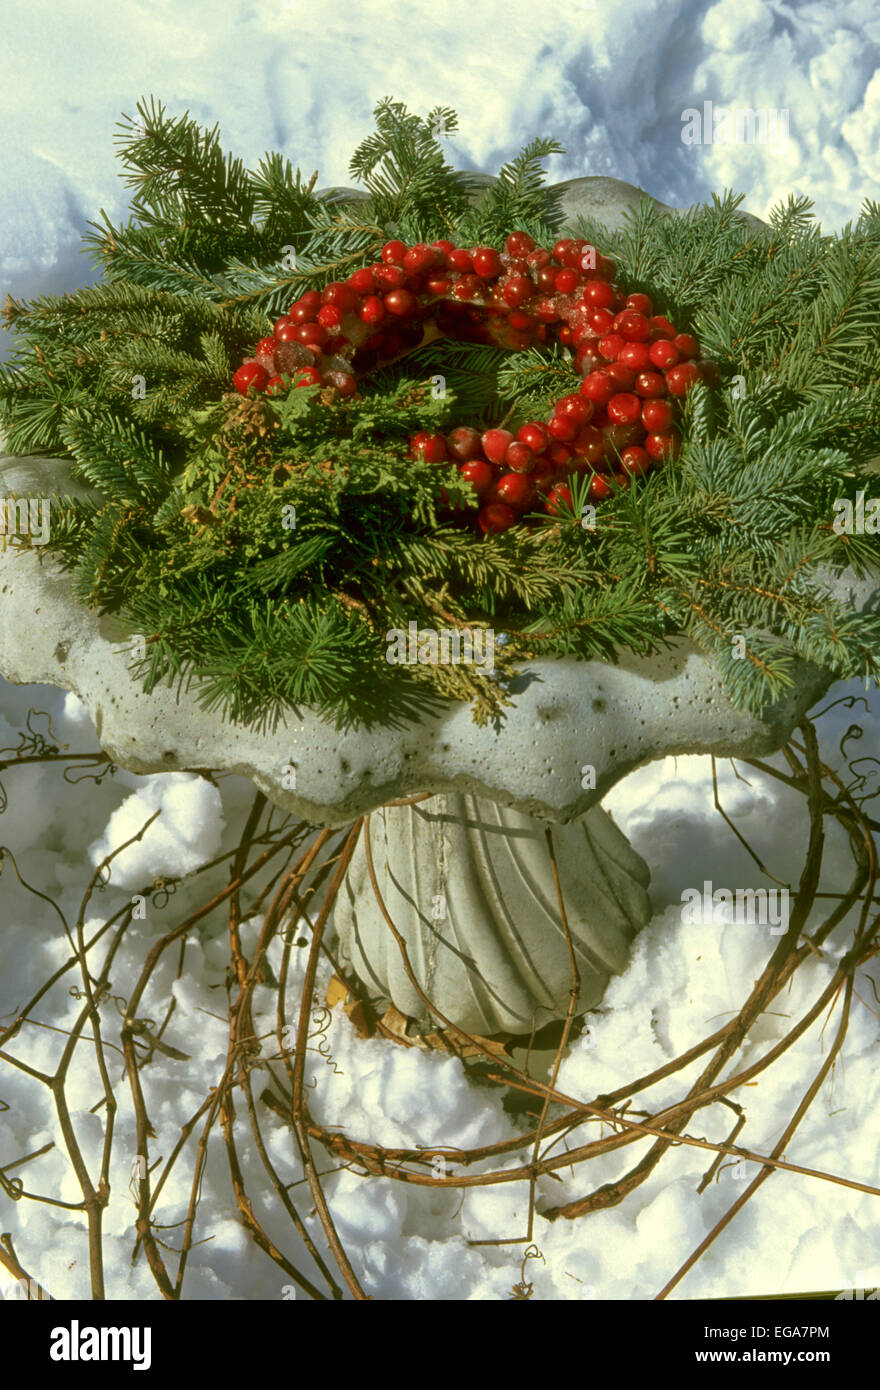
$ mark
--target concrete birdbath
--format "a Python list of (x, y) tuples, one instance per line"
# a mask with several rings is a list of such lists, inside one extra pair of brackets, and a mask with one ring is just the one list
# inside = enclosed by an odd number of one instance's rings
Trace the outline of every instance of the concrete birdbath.
[[(421, 991), (458, 1027), (478, 1034), (524, 1033), (566, 1013), (573, 975), (545, 827), (552, 825), (553, 855), (580, 979), (579, 1011), (597, 1004), (611, 975), (625, 969), (631, 941), (650, 916), (647, 867), (598, 803), (628, 771), (667, 754), (768, 755), (782, 746), (803, 714), (825, 692), (833, 677), (810, 663), (799, 663), (790, 696), (756, 717), (733, 707), (714, 661), (683, 638), (653, 657), (622, 656), (617, 666), (598, 661), (549, 660), (532, 662), (510, 690), (515, 702), (500, 726), (476, 727), (468, 707), (456, 704), (402, 728), (338, 729), (307, 708), (292, 709), (273, 733), (229, 723), (200, 707), (196, 692), (159, 688), (147, 696), (129, 671), (131, 640), (121, 642), (118, 625), (76, 603), (69, 579), (51, 555), (32, 550), (0, 559), (0, 674), (17, 683), (45, 682), (74, 691), (87, 707), (102, 745), (115, 762), (137, 773), (211, 768), (245, 775), (274, 803), (317, 826), (339, 827), (368, 812), (369, 852), (362, 835), (334, 913), (340, 953), (370, 990), (427, 1029), (432, 1018), (408, 975), (384, 913), (402, 934)], [(86, 494), (62, 460), (2, 456), (0, 460), (0, 495), (23, 498)], [(644, 194), (612, 179), (581, 179), (565, 185), (564, 209), (616, 226)], [(833, 587), (860, 609), (868, 603), (876, 586), (841, 578)], [(427, 793), (428, 798), (390, 807), (387, 803)]]

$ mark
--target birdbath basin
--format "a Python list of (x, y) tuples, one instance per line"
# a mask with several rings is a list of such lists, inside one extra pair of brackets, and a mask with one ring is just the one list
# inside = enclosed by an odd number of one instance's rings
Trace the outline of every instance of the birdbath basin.
[[(763, 756), (778, 750), (833, 678), (827, 671), (800, 661), (788, 696), (756, 716), (734, 708), (714, 660), (683, 638), (651, 657), (623, 655), (617, 664), (556, 659), (530, 662), (509, 690), (514, 702), (501, 723), (478, 728), (468, 707), (454, 704), (404, 726), (338, 729), (309, 708), (293, 708), (275, 730), (232, 724), (199, 706), (197, 688), (142, 690), (130, 671), (132, 639), (120, 640), (119, 624), (78, 604), (68, 577), (51, 553), (33, 549), (0, 557), (0, 674), (17, 683), (44, 682), (76, 692), (89, 711), (102, 746), (115, 762), (136, 773), (213, 769), (244, 774), (274, 803), (317, 826), (339, 827), (371, 812), (335, 908), (339, 953), (371, 990), (424, 1028), (436, 1027), (423, 995), (455, 1026), (480, 1035), (526, 1032), (566, 1013), (572, 988), (570, 941), (579, 974), (578, 1009), (596, 1005), (611, 975), (625, 968), (631, 941), (650, 916), (647, 867), (598, 803), (630, 770), (667, 755)], [(87, 494), (63, 459), (0, 457), (0, 496), (33, 498)], [(644, 194), (612, 179), (582, 179), (565, 185), (564, 208), (614, 225)], [(833, 581), (834, 592), (860, 609), (872, 601), (877, 585), (845, 574)], [(404, 939), (416, 989), (386, 919), (386, 912)], [(427, 798), (402, 805), (386, 804), (427, 793)], [(545, 829), (552, 825), (552, 856)]]

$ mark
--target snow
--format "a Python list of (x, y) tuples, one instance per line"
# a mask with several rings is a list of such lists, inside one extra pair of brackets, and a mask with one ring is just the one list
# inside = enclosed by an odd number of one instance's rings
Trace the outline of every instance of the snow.
[[(220, 129), (226, 146), (254, 166), (266, 149), (279, 148), (326, 184), (348, 183), (347, 158), (371, 126), (371, 106), (388, 93), (420, 111), (451, 104), (461, 117), (448, 154), (459, 167), (493, 170), (539, 131), (560, 139), (568, 151), (549, 165), (553, 179), (604, 173), (639, 184), (664, 201), (686, 205), (727, 184), (745, 192), (747, 208), (760, 216), (791, 192), (810, 194), (829, 230), (855, 216), (864, 197), (880, 198), (880, 13), (868, 0), (799, 4), (735, 0), (690, 5), (634, 0), (625, 8), (568, 0), (539, 14), (519, 0), (499, 8), (414, 1), (390, 23), (387, 4), (324, 1), (319, 28), (302, 0), (232, 0), (224, 6), (128, 0), (109, 8), (37, 0), (18, 11), (0, 59), (5, 178), (0, 186), (0, 288), (20, 297), (71, 290), (93, 278), (78, 240), (101, 206), (118, 222), (128, 206), (113, 154), (114, 124), (146, 94)], [(557, 1084), (588, 1097), (661, 1066), (736, 1010), (776, 942), (764, 927), (681, 922), (683, 888), (761, 883), (754, 863), (715, 810), (708, 759), (678, 757), (631, 774), (604, 802), (651, 868), (654, 918), (638, 939), (628, 971), (612, 984), (585, 1037), (570, 1046)], [(148, 893), (146, 917), (133, 920), (112, 967), (112, 990), (123, 998), (157, 935), (223, 884), (226, 867), (195, 872), (230, 849), (254, 790), (236, 777), (114, 775), (73, 787), (40, 765), (3, 773), (9, 804), (0, 831), (25, 881), (52, 895), (75, 923), (86, 882), (101, 859), (161, 812), (143, 838), (115, 859), (110, 885), (96, 888), (84, 915), (89, 938), (137, 892)], [(524, 1247), (466, 1244), (523, 1235), (527, 1184), (443, 1191), (358, 1176), (323, 1153), (319, 1166), (335, 1221), (368, 1293), (385, 1300), (506, 1300), (520, 1277)], [(535, 1220), (536, 1257), (523, 1270), (538, 1299), (653, 1298), (756, 1171), (726, 1163), (700, 1197), (695, 1190), (712, 1154), (682, 1145), (621, 1205), (579, 1222)], [(684, 1298), (850, 1286), (878, 1269), (880, 1206), (873, 1196), (781, 1171), (768, 1180), (672, 1295)], [(389, 1145), (491, 1145), (518, 1132), (495, 1089), (469, 1081), (455, 1060), (360, 1037), (338, 1008), (325, 1034), (332, 1062), (309, 1052), (310, 1104), (316, 1119)], [(223, 921), (190, 934), (183, 965), (167, 951), (156, 981), (176, 1006), (162, 1038), (182, 1056), (159, 1055), (143, 1073), (158, 1155), (167, 1155), (225, 1064)], [(790, 1161), (880, 1185), (878, 1023), (876, 962), (858, 976), (846, 1049), (786, 1153)], [(200, 1198), (200, 1235), (187, 1267), (187, 1296), (217, 1300), (282, 1297), (286, 1277), (251, 1245), (238, 1219), (220, 1139), (211, 1145)], [(721, 804), (779, 879), (796, 880), (806, 835), (803, 804), (772, 779), (725, 763), (718, 768)], [(1, 1164), (55, 1141), (53, 1149), (18, 1170), (28, 1188), (75, 1202), (80, 1197), (47, 1090), (21, 1071), (3, 1066)], [(5, 863), (0, 1016), (8, 1017), (69, 954), (61, 922), (46, 902), (27, 893)], [(89, 1295), (85, 1226), (78, 1212), (0, 1196), (0, 1211), (22, 1261), (60, 1298)], [(771, 1149), (829, 1048), (835, 1023), (819, 1019), (784, 1059), (737, 1096), (749, 1115), (743, 1139), (756, 1151)], [(121, 1084), (105, 1241), (109, 1297), (152, 1300), (160, 1296), (142, 1258), (131, 1268), (133, 1202), (128, 1190), (137, 1137), (125, 1086)], [(29, 707), (48, 712), (55, 741), (80, 750), (99, 746), (86, 711), (75, 697), (50, 688), (0, 686), (0, 746), (15, 746)], [(717, 107), (790, 111), (790, 141), (778, 144), (683, 144), (682, 113), (709, 100)], [(821, 989), (842, 949), (839, 931), (768, 1012), (731, 1066), (748, 1065)], [(67, 1087), (74, 1122), (93, 1169), (102, 1143), (93, 1058), (81, 1048)], [(571, 1200), (624, 1172), (648, 1141), (539, 1184), (539, 1204)], [(823, 757), (845, 769), (838, 744), (853, 721), (866, 729), (856, 753), (867, 759), (880, 745), (880, 697), (868, 696), (869, 709), (838, 707), (820, 721)], [(272, 1218), (272, 1195), (252, 1143), (240, 1152), (249, 1194), (292, 1260), (309, 1270), (303, 1246)], [(29, 1024), (9, 1047), (35, 1069), (53, 1070), (65, 1036)], [(264, 1143), (286, 1182), (302, 1180), (289, 1128), (266, 1113)], [(80, 1008), (64, 977), (36, 1011), (57, 1030), (71, 1027)], [(180, 1163), (162, 1192), (162, 1221), (182, 1221), (189, 1201), (189, 1167)], [(691, 1132), (722, 1142), (734, 1116), (718, 1105), (696, 1117)], [(830, 833), (825, 888), (841, 888), (849, 860), (843, 837)], [(275, 1025), (271, 990), (256, 990), (255, 1027), (270, 1052)], [(667, 1077), (636, 1103), (657, 1106), (679, 1097), (681, 1082)], [(154, 879), (195, 873), (163, 906), (149, 891)], [(293, 951), (290, 1000), (303, 976), (305, 951)], [(584, 1126), (569, 1144), (595, 1137), (597, 1126)], [(121, 1082), (121, 1058), (110, 1052), (113, 1078)], [(244, 924), (252, 945), (260, 918)]]

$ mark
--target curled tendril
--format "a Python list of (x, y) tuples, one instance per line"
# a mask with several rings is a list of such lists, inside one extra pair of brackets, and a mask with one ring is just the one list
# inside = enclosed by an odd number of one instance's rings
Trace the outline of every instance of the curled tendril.
[[(80, 764), (76, 767), (66, 767), (63, 772), (63, 779), (70, 785), (75, 786), (86, 780), (92, 780), (97, 785), (101, 785), (103, 781), (108, 775), (113, 776), (118, 770), (117, 765), (107, 759), (106, 755), (95, 754), (94, 760), (90, 763)], [(87, 770), (91, 767), (101, 767), (101, 771), (97, 773)], [(78, 773), (76, 777), (69, 774)]]
[(870, 715), (870, 707), (865, 697), (861, 696), (850, 695), (836, 699), (812, 717), (816, 721), (839, 705), (852, 709), (858, 703), (862, 704), (866, 713)]
[(311, 1050), (316, 1052), (323, 1058), (327, 1065), (333, 1067), (333, 1075), (345, 1075), (333, 1058), (327, 1034), (332, 1022), (332, 1012), (327, 1005), (319, 1005), (313, 1008), (311, 1016), (313, 1026), (308, 1035), (308, 1041), (315, 1040), (315, 1047)]
[(172, 895), (176, 893), (178, 879), (167, 879), (160, 876), (153, 881), (150, 895), (151, 905), (158, 910), (163, 910)]
[[(126, 1018), (127, 1000), (121, 995), (111, 995), (109, 984), (99, 988), (93, 992), (94, 1005), (99, 1006), (109, 1000), (114, 1004), (121, 1018)], [(80, 1000), (89, 998), (84, 990), (76, 984), (71, 984), (68, 989), (68, 994), (75, 999)]]
[(0, 1169), (0, 1187), (7, 1196), (13, 1201), (17, 1201), (23, 1196), (24, 1186), (22, 1179), (18, 1177), (12, 1178), (7, 1178), (4, 1171)]
[(543, 1254), (535, 1244), (530, 1244), (524, 1253), (521, 1263), (521, 1274), (520, 1281), (511, 1288), (511, 1299), (521, 1301), (531, 1299), (535, 1288), (532, 1283), (526, 1281), (525, 1274), (525, 1266), (528, 1261), (537, 1259), (546, 1264)]
[[(45, 711), (38, 711), (31, 707), (28, 712), (26, 723), (27, 734), (23, 731), (19, 733), (19, 743), (17, 747), (12, 746), (0, 748), (0, 756), (4, 753), (14, 753), (17, 759), (24, 756), (53, 756), (58, 754), (61, 749), (69, 746), (49, 741), (56, 737), (51, 729), (50, 715)], [(46, 730), (45, 735), (32, 726), (31, 719), (35, 716), (46, 719)]]
[[(854, 804), (860, 807), (866, 802), (880, 796), (880, 783), (875, 791), (866, 791), (860, 796), (856, 794), (865, 788), (872, 774), (876, 775), (880, 770), (880, 759), (870, 756), (850, 759), (847, 755), (846, 748), (849, 743), (860, 741), (864, 736), (865, 730), (859, 723), (851, 723), (839, 740), (839, 752), (851, 775), (852, 780), (846, 790)], [(857, 705), (862, 705), (866, 714), (871, 715), (870, 707), (865, 696), (850, 695), (835, 700), (818, 712), (814, 717), (816, 720), (839, 705), (851, 710)], [(862, 772), (858, 770), (860, 766), (870, 767), (870, 771)]]

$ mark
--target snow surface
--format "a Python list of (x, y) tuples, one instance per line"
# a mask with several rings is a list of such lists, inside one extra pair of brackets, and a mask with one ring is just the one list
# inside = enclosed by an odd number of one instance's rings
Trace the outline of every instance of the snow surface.
[[(759, 216), (791, 192), (809, 194), (827, 228), (840, 227), (880, 192), (880, 13), (870, 0), (776, 4), (755, 0), (633, 0), (625, 7), (569, 0), (539, 12), (522, 0), (480, 7), (413, 0), (403, 11), (369, 0), (355, 6), (324, 0), (319, 28), (305, 0), (123, 1), (111, 7), (33, 0), (6, 30), (0, 70), (4, 178), (0, 182), (0, 289), (21, 297), (72, 290), (92, 278), (79, 239), (100, 206), (119, 222), (128, 202), (113, 156), (113, 125), (146, 94), (220, 129), (226, 146), (254, 166), (266, 149), (278, 148), (326, 184), (348, 182), (347, 161), (379, 98), (390, 94), (423, 113), (439, 103), (458, 109), (461, 127), (448, 146), (458, 167), (493, 170), (537, 132), (560, 138), (568, 152), (549, 164), (553, 179), (603, 173), (639, 184), (664, 201), (684, 206), (732, 185)], [(568, 1050), (559, 1088), (587, 1097), (660, 1065), (736, 1010), (773, 946), (764, 928), (681, 924), (682, 888), (759, 885), (762, 877), (713, 807), (708, 759), (680, 758), (642, 769), (617, 786), (604, 803), (651, 867), (655, 918), (639, 937), (629, 969), (612, 984), (586, 1038)], [(42, 765), (3, 773), (9, 804), (0, 831), (25, 880), (56, 898), (72, 921), (92, 866), (159, 810), (159, 820), (115, 864), (112, 883), (89, 902), (87, 936), (143, 883), (196, 869), (231, 847), (253, 792), (240, 778), (117, 775), (76, 789)], [(525, 1184), (447, 1193), (356, 1176), (323, 1160), (331, 1209), (367, 1291), (381, 1299), (506, 1299), (519, 1278), (523, 1246), (469, 1246), (466, 1241), (522, 1235), (527, 1195)], [(652, 1298), (743, 1187), (728, 1165), (700, 1197), (695, 1190), (711, 1156), (680, 1146), (624, 1204), (580, 1222), (535, 1223), (541, 1259), (526, 1265), (537, 1299)], [(773, 1176), (677, 1289), (676, 1298), (879, 1283), (880, 1205), (874, 1197), (790, 1173)], [(517, 1133), (496, 1092), (469, 1082), (455, 1061), (360, 1038), (338, 1009), (326, 1037), (335, 1065), (310, 1057), (315, 1116), (385, 1143), (470, 1146)], [(157, 1153), (167, 1155), (225, 1057), (223, 930), (204, 930), (188, 945), (181, 979), (169, 958), (158, 974), (177, 1004), (165, 1039), (187, 1058), (159, 1057), (144, 1073)], [(880, 1185), (878, 1011), (873, 985), (861, 971), (845, 1051), (787, 1152), (791, 1161)], [(186, 1287), (190, 1298), (282, 1298), (284, 1278), (251, 1244), (238, 1221), (220, 1143), (214, 1141), (205, 1175), (199, 1233), (212, 1238), (192, 1251)], [(80, 1198), (47, 1091), (9, 1065), (0, 1070), (0, 1165), (55, 1141), (45, 1156), (15, 1171), (29, 1187), (72, 1202)], [(22, 1261), (58, 1297), (89, 1296), (84, 1224), (75, 1212), (0, 1195), (0, 1214)], [(56, 914), (17, 885), (7, 861), (3, 877), (0, 1017), (12, 1014), (69, 950)], [(804, 808), (772, 779), (722, 765), (719, 779), (725, 808), (780, 879), (797, 874), (805, 836)], [(742, 1140), (758, 1151), (771, 1148), (830, 1044), (834, 1025), (817, 1022), (782, 1063), (737, 1097), (749, 1112)], [(122, 1083), (105, 1243), (110, 1298), (158, 1298), (143, 1259), (131, 1269), (133, 1118)], [(683, 145), (681, 113), (704, 104), (790, 111), (787, 144)], [(57, 740), (79, 750), (98, 746), (88, 715), (75, 697), (44, 687), (19, 688), (0, 683), (0, 746), (15, 746), (30, 706), (48, 712)], [(155, 935), (224, 880), (216, 869), (133, 923), (113, 968), (114, 986), (125, 989)], [(747, 1063), (822, 986), (845, 937), (839, 929), (822, 958), (805, 966), (736, 1060)], [(539, 1203), (567, 1201), (624, 1172), (644, 1144), (540, 1184)], [(880, 745), (880, 698), (872, 692), (869, 712), (840, 707), (821, 721), (823, 756), (842, 767), (838, 743), (852, 721), (865, 726), (858, 752), (868, 759)], [(94, 1169), (102, 1137), (92, 1057), (69, 1080), (73, 1119)], [(268, 1150), (289, 1182), (300, 1176), (289, 1131), (269, 1114), (263, 1123)], [(24, 1049), (29, 1066), (51, 1071), (65, 1039), (46, 1028), (30, 1028)], [(39, 1017), (64, 1029), (80, 1009), (63, 981), (43, 1002)], [(183, 1218), (189, 1189), (182, 1166), (163, 1191), (163, 1221)], [(249, 1190), (264, 1216), (271, 1208), (258, 1158), (248, 1145), (241, 1156)], [(720, 1142), (729, 1132), (732, 1113), (719, 1105), (702, 1113), (692, 1130)], [(825, 889), (842, 888), (848, 852), (832, 835)], [(266, 1220), (293, 1260), (308, 1270), (308, 1259), (270, 1214)], [(257, 992), (257, 1031), (272, 1029), (270, 992)], [(680, 1093), (670, 1080), (651, 1088), (651, 1106)], [(301, 980), (304, 953), (295, 951), (291, 989)]]

